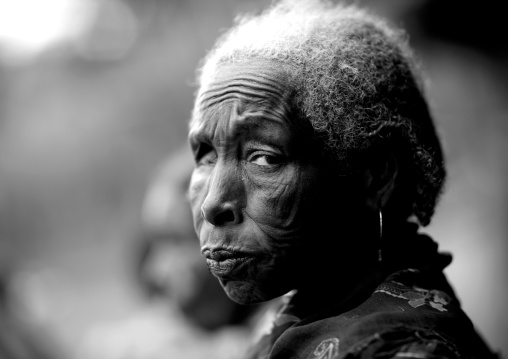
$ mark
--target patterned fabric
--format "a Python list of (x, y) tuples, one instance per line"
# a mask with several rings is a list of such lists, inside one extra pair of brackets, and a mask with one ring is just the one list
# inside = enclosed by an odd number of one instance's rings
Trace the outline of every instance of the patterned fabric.
[(365, 341), (350, 349), (344, 358), (350, 359), (369, 358), (389, 359), (394, 358), (429, 358), (436, 359), (461, 358), (461, 354), (455, 344), (438, 333), (431, 330), (401, 326), (393, 328), (392, 330), (369, 337)]
[[(298, 292), (282, 307), (275, 319), (272, 331), (264, 336), (248, 354), (247, 359), (357, 359), (377, 358), (381, 359), (398, 358), (453, 359), (496, 358), (475, 331), (471, 322), (461, 309), (460, 305), (442, 272), (442, 264), (451, 262), (438, 254), (435, 246), (434, 263), (441, 263), (441, 266), (422, 266), (418, 269), (407, 268), (393, 272), (373, 290), (367, 300), (350, 310), (343, 309), (352, 307), (347, 303), (339, 303), (331, 308), (325, 308), (313, 317), (301, 320), (293, 314), (297, 302)], [(432, 241), (427, 236), (424, 241)]]

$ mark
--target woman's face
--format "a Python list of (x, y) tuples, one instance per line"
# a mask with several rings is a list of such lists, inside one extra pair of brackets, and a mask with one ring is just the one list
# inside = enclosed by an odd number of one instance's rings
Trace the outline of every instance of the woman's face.
[(191, 123), (189, 137), (196, 163), (190, 183), (190, 197), (195, 228), (200, 240), (201, 250), (213, 275), (217, 277), (230, 298), (242, 304), (256, 303), (274, 298), (294, 288), (296, 272), (307, 264), (301, 250), (318, 224), (316, 219), (324, 208), (318, 204), (320, 172), (312, 148), (312, 131), (309, 124), (300, 123), (291, 114), (290, 104), (291, 88), (284, 72), (273, 63), (259, 61), (238, 65), (221, 65), (214, 78), (198, 95), (196, 114)]

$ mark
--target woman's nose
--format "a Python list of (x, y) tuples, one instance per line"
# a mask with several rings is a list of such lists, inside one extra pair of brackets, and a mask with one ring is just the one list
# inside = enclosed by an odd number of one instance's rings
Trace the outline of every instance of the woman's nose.
[(210, 179), (207, 195), (201, 207), (201, 214), (206, 221), (215, 226), (224, 226), (230, 224), (239, 224), (242, 220), (242, 205), (243, 187), (234, 174), (215, 173)]
[(230, 224), (235, 224), (240, 222), (241, 213), (234, 204), (230, 203), (225, 203), (222, 205), (211, 205), (204, 203), (201, 210), (203, 218), (212, 225), (217, 226), (224, 226)]

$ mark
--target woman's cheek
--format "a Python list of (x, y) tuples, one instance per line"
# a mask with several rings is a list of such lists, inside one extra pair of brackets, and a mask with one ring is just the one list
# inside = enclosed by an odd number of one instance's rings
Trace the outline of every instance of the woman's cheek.
[(300, 207), (304, 199), (311, 196), (312, 186), (316, 179), (312, 170), (308, 175), (304, 166), (297, 163), (292, 163), (285, 166), (277, 175), (266, 180), (259, 185), (253, 188), (252, 194), (253, 202), (253, 207), (262, 208), (267, 220), (271, 222), (279, 228), (286, 228), (292, 231), (300, 225), (300, 221), (305, 219), (299, 214), (302, 210)]
[(298, 219), (298, 201), (292, 188), (288, 184), (280, 185), (278, 189), (271, 188), (263, 191), (256, 191), (255, 195), (251, 196), (249, 203), (248, 213), (250, 218), (267, 234), (271, 237), (281, 240), (297, 237), (301, 223)]
[(206, 188), (207, 174), (202, 170), (196, 168), (193, 172), (190, 182), (189, 187), (189, 200), (193, 216), (195, 230), (198, 231), (202, 221), (201, 211), (201, 207), (204, 200), (206, 196)]
[(276, 212), (279, 219), (283, 221), (282, 225), (289, 226), (301, 226), (306, 219), (303, 213), (305, 209), (305, 202), (312, 197), (312, 183), (315, 181), (313, 177), (308, 178), (302, 175), (301, 171), (296, 170), (291, 172), (286, 181), (280, 182), (280, 184), (273, 193), (273, 196), (266, 200), (270, 201), (272, 206)]

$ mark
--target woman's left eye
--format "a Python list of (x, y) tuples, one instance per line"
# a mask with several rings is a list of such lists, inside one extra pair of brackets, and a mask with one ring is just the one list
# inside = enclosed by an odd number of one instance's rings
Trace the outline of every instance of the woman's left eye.
[(248, 161), (259, 166), (271, 166), (279, 164), (280, 162), (276, 156), (269, 155), (265, 154), (258, 154), (260, 155), (255, 155), (251, 157), (252, 158)]

